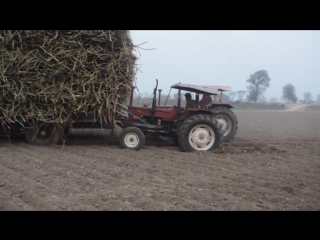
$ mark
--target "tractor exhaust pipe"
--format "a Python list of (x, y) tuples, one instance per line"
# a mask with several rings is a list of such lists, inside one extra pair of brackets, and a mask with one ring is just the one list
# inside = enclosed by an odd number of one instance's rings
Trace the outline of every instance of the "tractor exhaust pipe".
[(158, 100), (158, 106), (160, 106), (161, 96), (162, 89), (158, 89), (159, 93)]
[(133, 97), (135, 88), (133, 85), (132, 88), (130, 99), (130, 106), (132, 106), (133, 101)]

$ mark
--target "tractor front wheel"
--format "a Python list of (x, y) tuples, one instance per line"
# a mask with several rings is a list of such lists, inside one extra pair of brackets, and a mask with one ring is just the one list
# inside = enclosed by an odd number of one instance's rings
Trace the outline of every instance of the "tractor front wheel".
[(185, 152), (202, 151), (211, 151), (215, 149), (220, 146), (221, 140), (221, 135), (219, 131), (217, 119), (216, 121), (215, 118), (205, 114), (200, 114), (191, 117), (185, 120), (181, 126), (178, 133), (179, 145), (180, 149)]
[(138, 151), (139, 150), (143, 148), (145, 144), (145, 136), (143, 132), (138, 128), (134, 127), (128, 127), (121, 131), (119, 138), (120, 147), (125, 149), (136, 150)]

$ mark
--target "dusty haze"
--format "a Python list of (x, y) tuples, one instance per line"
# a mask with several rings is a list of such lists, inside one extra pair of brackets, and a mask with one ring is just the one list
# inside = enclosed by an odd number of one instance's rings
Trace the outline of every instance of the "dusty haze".
[(140, 47), (153, 50), (140, 50), (139, 63), (143, 66), (137, 76), (138, 86), (141, 94), (148, 92), (151, 93), (154, 87), (156, 77), (160, 82), (159, 87), (163, 89), (163, 93), (168, 93), (170, 85), (178, 82), (204, 84), (220, 84), (233, 86), (233, 91), (246, 90), (247, 85), (246, 81), (250, 75), (259, 70), (267, 70), (271, 79), (270, 86), (264, 95), (268, 99), (275, 97), (279, 99), (282, 95), (282, 87), (289, 82), (295, 86), (298, 98), (302, 100), (304, 92), (311, 92), (314, 101), (320, 90), (317, 83), (320, 79), (320, 31), (228, 31), (215, 31), (211, 30), (201, 31), (182, 31), (138, 30), (140, 31), (130, 31), (135, 45), (148, 41)]

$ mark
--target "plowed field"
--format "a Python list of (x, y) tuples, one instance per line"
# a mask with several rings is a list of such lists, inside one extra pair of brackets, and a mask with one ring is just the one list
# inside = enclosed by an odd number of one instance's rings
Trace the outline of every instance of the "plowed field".
[(4, 137), (0, 142), (0, 210), (320, 210), (320, 112), (298, 112), (244, 111), (236, 113), (239, 120), (239, 130), (235, 139), (214, 152), (181, 153), (171, 142), (166, 143), (149, 141), (145, 148), (137, 152), (119, 149), (115, 139), (109, 139), (107, 130), (78, 130), (70, 134), (65, 146), (39, 147), (29, 145), (19, 138), (10, 143)]

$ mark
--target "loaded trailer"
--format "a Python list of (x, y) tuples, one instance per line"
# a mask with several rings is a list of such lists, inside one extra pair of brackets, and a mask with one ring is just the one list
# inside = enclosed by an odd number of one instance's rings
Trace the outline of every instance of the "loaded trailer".
[[(143, 148), (145, 143), (145, 135), (152, 134), (164, 136), (172, 138), (176, 144), (181, 150), (186, 152), (197, 151), (212, 151), (221, 145), (226, 130), (223, 124), (219, 122), (216, 118), (220, 114), (218, 108), (211, 108), (210, 104), (202, 108), (199, 99), (199, 95), (202, 94), (204, 100), (207, 95), (210, 96), (218, 94), (218, 90), (214, 88), (179, 83), (171, 86), (171, 89), (178, 89), (178, 101), (176, 106), (157, 106), (157, 96), (158, 80), (156, 80), (156, 86), (153, 92), (153, 99), (151, 107), (140, 107), (132, 105), (134, 88), (131, 94), (129, 105), (121, 111), (126, 114), (118, 114), (113, 125), (104, 117), (99, 117), (91, 115), (78, 115), (75, 121), (61, 131), (60, 131), (51, 124), (32, 123), (33, 127), (29, 124), (25, 126), (14, 124), (10, 125), (11, 133), (22, 132), (26, 137), (27, 143), (37, 145), (49, 145), (56, 144), (63, 138), (67, 138), (68, 133), (70, 128), (76, 129), (79, 128), (93, 128), (114, 129), (116, 126), (122, 128), (119, 138), (119, 145), (123, 148), (135, 150), (139, 150)], [(200, 107), (188, 109), (183, 119), (181, 116), (184, 115), (184, 109), (181, 105), (181, 91), (188, 91), (196, 94), (196, 101)]]

